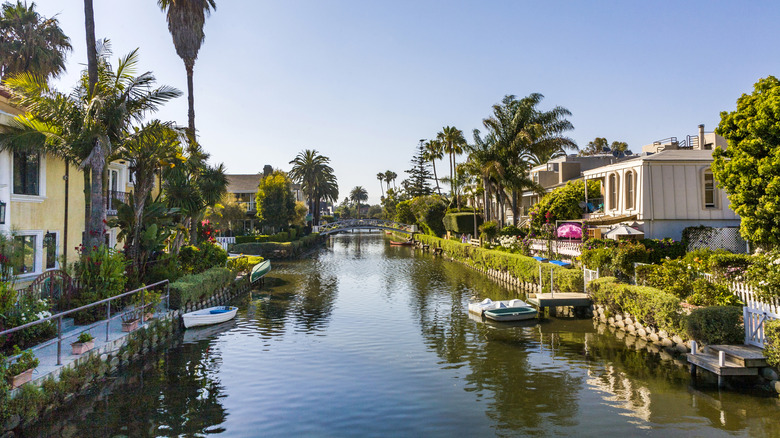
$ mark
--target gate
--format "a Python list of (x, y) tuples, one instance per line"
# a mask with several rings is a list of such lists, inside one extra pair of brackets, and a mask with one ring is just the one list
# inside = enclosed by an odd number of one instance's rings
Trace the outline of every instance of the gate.
[(778, 309), (777, 303), (769, 304), (764, 302), (751, 300), (746, 300), (746, 306), (743, 307), (743, 316), (745, 332), (745, 344), (752, 345), (760, 348), (764, 348), (765, 337), (764, 330), (764, 322), (771, 319), (780, 319), (780, 313)]
[(587, 293), (587, 286), (590, 281), (594, 280), (599, 278), (599, 270), (592, 270), (588, 269), (583, 266), (584, 290), (585, 293)]

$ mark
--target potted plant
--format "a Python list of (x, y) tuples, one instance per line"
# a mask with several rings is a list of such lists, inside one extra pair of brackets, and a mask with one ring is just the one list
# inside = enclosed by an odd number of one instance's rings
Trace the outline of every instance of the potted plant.
[(122, 332), (129, 332), (133, 331), (137, 328), (140, 319), (137, 313), (135, 309), (128, 312), (122, 316)]
[(79, 355), (84, 353), (94, 348), (94, 337), (88, 332), (83, 332), (78, 336), (77, 342), (71, 343), (73, 355)]
[(145, 321), (152, 319), (157, 308), (162, 301), (161, 297), (161, 293), (150, 290), (144, 290), (141, 295), (142, 302), (136, 303), (136, 307), (140, 309), (142, 308), (144, 320)]
[(14, 356), (18, 356), (17, 360), (7, 368), (7, 375), (11, 382), (12, 389), (15, 389), (31, 380), (33, 371), (39, 365), (39, 360), (34, 355), (30, 349), (26, 350), (23, 353), (16, 344), (13, 349)]

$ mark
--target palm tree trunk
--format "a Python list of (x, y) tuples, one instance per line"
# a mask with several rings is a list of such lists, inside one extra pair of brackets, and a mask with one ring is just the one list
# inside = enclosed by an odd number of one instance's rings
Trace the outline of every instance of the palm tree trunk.
[(517, 191), (516, 189), (512, 189), (512, 209), (513, 219), (512, 221), (514, 226), (516, 227), (518, 223), (518, 204), (517, 206), (518, 200)]
[(196, 141), (195, 131), (194, 93), (193, 77), (194, 69), (194, 60), (184, 60), (187, 76), (188, 100), (188, 133), (191, 141)]
[(439, 195), (440, 197), (441, 195), (441, 193), (438, 180), (436, 168), (435, 163), (435, 159), (432, 159), (432, 164), (434, 175), (435, 180), (436, 184), (436, 188)]
[[(84, 183), (84, 196), (85, 200), (84, 219), (84, 224), (89, 224), (91, 215), (91, 192), (89, 188), (91, 187), (91, 180), (89, 171), (84, 171), (82, 172)], [(88, 234), (85, 228), (81, 244), (86, 248), (89, 242), (89, 238)]]
[(484, 201), (484, 212), (485, 222), (490, 221), (491, 219), (491, 210), (490, 206), (491, 198), (491, 191), (489, 179), (487, 177), (483, 177), (483, 181), (484, 195), (483, 193)]
[(84, 0), (86, 38), (88, 69), (88, 90), (90, 98), (93, 94), (95, 85), (96, 85), (98, 80), (97, 59), (96, 47), (95, 28), (93, 4), (93, 0)]

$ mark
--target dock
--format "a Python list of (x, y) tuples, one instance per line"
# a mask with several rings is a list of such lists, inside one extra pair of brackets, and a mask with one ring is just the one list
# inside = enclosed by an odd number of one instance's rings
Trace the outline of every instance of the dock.
[(586, 293), (568, 292), (558, 292), (554, 293), (540, 293), (535, 295), (537, 296), (528, 299), (529, 303), (541, 309), (547, 307), (563, 307), (567, 306), (580, 307), (586, 307), (591, 305), (591, 300)]
[(695, 343), (692, 347), (692, 352), (687, 354), (687, 359), (690, 365), (691, 376), (695, 379), (698, 367), (718, 375), (718, 386), (723, 388), (725, 376), (758, 376), (760, 368), (768, 366), (762, 350), (757, 347), (746, 345), (710, 345), (702, 352), (697, 352)]

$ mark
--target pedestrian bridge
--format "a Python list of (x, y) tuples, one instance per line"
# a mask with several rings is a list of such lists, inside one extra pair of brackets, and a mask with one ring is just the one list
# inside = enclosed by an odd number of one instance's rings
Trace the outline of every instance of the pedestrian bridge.
[(417, 232), (417, 225), (409, 225), (393, 221), (378, 219), (349, 219), (326, 224), (318, 227), (314, 227), (313, 231), (318, 232), (322, 235), (328, 235), (346, 231), (359, 229), (378, 230), (387, 230), (400, 232), (410, 234)]

